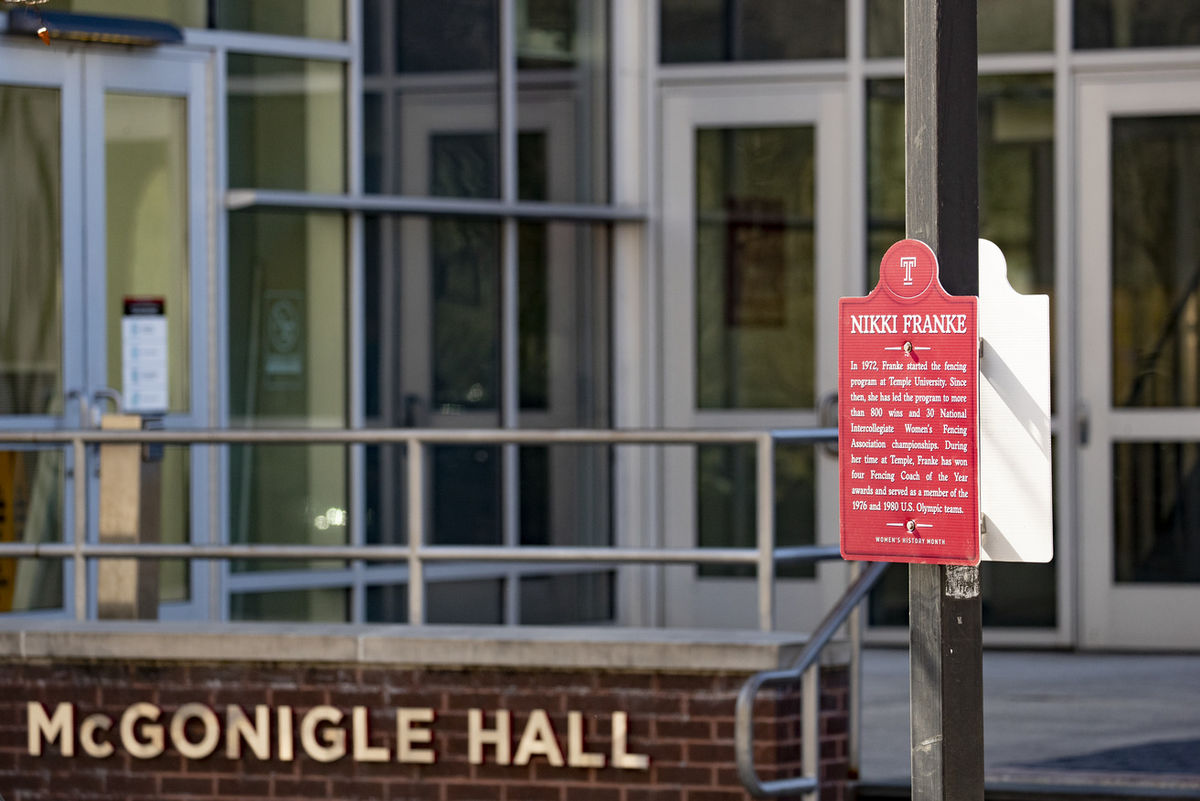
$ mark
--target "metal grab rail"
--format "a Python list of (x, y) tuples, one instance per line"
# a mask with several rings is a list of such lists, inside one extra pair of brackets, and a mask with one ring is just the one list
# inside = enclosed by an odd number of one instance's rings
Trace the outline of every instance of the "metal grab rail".
[[(110, 444), (253, 445), (290, 444), (363, 445), (405, 445), (409, 455), (406, 465), (408, 504), (406, 546), (376, 545), (331, 546), (155, 544), (95, 544), (87, 542), (86, 481), (75, 481), (74, 537), (71, 543), (0, 543), (0, 557), (49, 557), (73, 559), (75, 570), (75, 612), (77, 620), (87, 619), (87, 561), (101, 558), (296, 559), (331, 559), (408, 562), (408, 619), (416, 625), (425, 621), (424, 564), (431, 561), (495, 561), (537, 563), (755, 564), (760, 628), (766, 632), (774, 627), (774, 584), (776, 563), (836, 559), (840, 554), (835, 546), (774, 547), (774, 447), (777, 442), (818, 443), (836, 440), (836, 429), (824, 428), (771, 431), (624, 429), (471, 430), (403, 429), (322, 429), (288, 430), (218, 429), (188, 430), (92, 430), (0, 431), (0, 444), (72, 445), (77, 476), (85, 475), (88, 445)], [(537, 445), (663, 445), (744, 444), (756, 446), (756, 548), (655, 549), (530, 546), (425, 546), (426, 452), (429, 446), (442, 444)]]
[[(739, 693), (735, 709), (735, 753), (737, 773), (741, 782), (753, 796), (761, 798), (796, 793), (809, 793), (817, 790), (819, 782), (819, 756), (817, 724), (819, 709), (819, 679), (816, 659), (832, 637), (887, 569), (890, 563), (878, 562), (869, 564), (851, 584), (814, 631), (791, 668), (758, 673), (746, 681)], [(802, 682), (803, 721), (802, 726), (802, 762), (805, 772), (803, 776), (761, 781), (754, 766), (753, 711), (756, 696), (761, 688), (794, 683), (798, 680)]]

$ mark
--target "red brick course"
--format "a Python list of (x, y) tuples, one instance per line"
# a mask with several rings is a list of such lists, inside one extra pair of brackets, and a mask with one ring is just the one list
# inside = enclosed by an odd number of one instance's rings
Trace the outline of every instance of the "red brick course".
[[(447, 801), (748, 801), (734, 769), (733, 721), (735, 696), (746, 674), (584, 670), (428, 670), (243, 663), (216, 664), (10, 661), (0, 664), (0, 795), (7, 801), (63, 799), (122, 801), (132, 798), (262, 801), (266, 799), (421, 799)], [(531, 710), (546, 710), (563, 755), (567, 754), (568, 711), (583, 712), (585, 750), (606, 754), (604, 768), (555, 767), (541, 754), (523, 766), (495, 764), (495, 747), (485, 746), (482, 766), (468, 763), (467, 710), (483, 708), (485, 727), (495, 726), (496, 710), (511, 710), (513, 756)], [(134, 759), (123, 749), (117, 727), (126, 706), (142, 701), (160, 705), (164, 730), (176, 708), (187, 702), (211, 707), (221, 723), (222, 735), (211, 756), (185, 760), (167, 739), (166, 752), (152, 759)], [(839, 667), (822, 669), (820, 769), (823, 801), (842, 801), (847, 795), (847, 670)], [(801, 719), (797, 695), (776, 698), (764, 692), (756, 707), (756, 755), (760, 775), (765, 779), (799, 772)], [(416, 747), (437, 751), (436, 765), (353, 761), (352, 707), (369, 708), (369, 747), (383, 747), (396, 756), (396, 707), (434, 708), (433, 739)], [(342, 711), (347, 755), (329, 764), (314, 761), (301, 745), (300, 722), (307, 709), (323, 703)], [(244, 742), (240, 760), (225, 756), (225, 712), (227, 704), (239, 704), (253, 721), (255, 705), (270, 705), (272, 719), (271, 759), (259, 760)], [(75, 756), (61, 755), (61, 740), (44, 744), (42, 756), (30, 755), (28, 745), (28, 701), (39, 701), (51, 715), (60, 702), (74, 703)], [(628, 713), (628, 753), (649, 755), (648, 770), (622, 770), (606, 764), (612, 741), (611, 715), (615, 710)], [(116, 745), (112, 755), (102, 759), (84, 754), (78, 732), (82, 719), (99, 712), (114, 720), (103, 740)], [(278, 761), (275, 738), (275, 710), (285, 704), (293, 707), (294, 761)], [(186, 731), (192, 744), (202, 739), (203, 730), (195, 720)]]

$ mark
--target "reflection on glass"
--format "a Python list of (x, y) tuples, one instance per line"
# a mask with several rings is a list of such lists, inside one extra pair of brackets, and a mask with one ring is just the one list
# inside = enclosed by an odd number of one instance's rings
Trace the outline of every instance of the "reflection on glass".
[[(542, 140), (537, 146), (519, 144), (518, 171), (521, 199), (605, 203), (608, 198), (607, 186), (608, 76), (608, 0), (535, 0), (517, 5), (517, 39), (518, 63), (517, 124), (522, 138), (537, 137)], [(536, 160), (524, 157), (536, 147)], [(528, 191), (529, 186), (537, 186), (537, 192)]]
[(1183, 46), (1200, 45), (1200, 7), (1195, 3), (1176, 0), (1141, 0), (1135, 3), (1128, 0), (1074, 0), (1074, 44), (1078, 49)]
[(214, 7), (215, 27), (236, 30), (290, 36), (329, 39), (344, 39), (344, 0), (216, 0)]
[[(1051, 51), (1054, 46), (1054, 0), (978, 0), (977, 35), (979, 53), (1010, 53)], [(867, 56), (873, 58), (903, 57), (904, 27), (904, 0), (867, 0)]]
[(660, 6), (660, 58), (663, 63), (690, 63), (840, 58), (845, 56), (846, 0), (662, 0)]
[(703, 129), (696, 133), (696, 264), (697, 406), (704, 409), (790, 408), (812, 407), (815, 363), (813, 293), (815, 254), (814, 196), (816, 160), (812, 126), (767, 128)]
[[(753, 548), (757, 546), (755, 451), (752, 445), (735, 446), (701, 446), (697, 448), (697, 494), (698, 547), (731, 548)], [(775, 449), (775, 537), (777, 548), (814, 544), (815, 522), (815, 455), (812, 446), (781, 445)], [(701, 565), (697, 569), (698, 576), (754, 576), (755, 568), (751, 566)], [(785, 578), (813, 578), (816, 574), (812, 562), (779, 566), (777, 576)]]
[(393, 194), (497, 198), (499, 194), (498, 129), (498, 3), (494, 0), (446, 0), (434, 4), (420, 0), (395, 0), (381, 3), (368, 2), (363, 9), (375, 23), (364, 28), (365, 54), (369, 59), (363, 78), (365, 177), (366, 191)]
[(345, 67), (343, 63), (230, 53), (228, 57), (228, 84), (229, 186), (339, 193), (345, 191)]
[(189, 285), (186, 99), (179, 97), (106, 93), (105, 101), (105, 150), (107, 269), (107, 350), (108, 386), (120, 388), (131, 409), (143, 407), (123, 384), (122, 331), (123, 300), (128, 297), (162, 297), (168, 329), (168, 390), (169, 412), (186, 412), (189, 407)]
[[(62, 503), (64, 482), (63, 459), (60, 451), (0, 451), (0, 500), (4, 513), (0, 517), (0, 542), (40, 543), (62, 541)], [(52, 559), (0, 559), (0, 613), (60, 608), (64, 605), (62, 561)]]
[(1197, 407), (1200, 401), (1200, 213), (1200, 116), (1119, 118), (1112, 121), (1111, 158), (1112, 192), (1112, 402), (1115, 407)]
[[(230, 425), (237, 427), (343, 427), (346, 423), (345, 221), (340, 214), (247, 211), (230, 214), (229, 343)], [(237, 542), (343, 544), (347, 537), (346, 449), (333, 446), (238, 446), (230, 448), (231, 540)]]
[(1114, 580), (1120, 583), (1200, 583), (1200, 444), (1192, 442), (1159, 442), (1155, 443), (1113, 443), (1113, 530)]
[(344, 623), (350, 620), (349, 590), (339, 588), (319, 588), (314, 589), (243, 593), (235, 593), (230, 596), (230, 619), (248, 621), (312, 622)]
[(203, 28), (207, 23), (207, 10), (208, 0), (49, 0), (42, 8), (49, 11), (61, 11), (85, 14), (112, 15), (166, 21), (182, 27)]
[(0, 326), (0, 414), (50, 414), (62, 411), (62, 293), (61, 100), (59, 90), (0, 85), (0, 206)]

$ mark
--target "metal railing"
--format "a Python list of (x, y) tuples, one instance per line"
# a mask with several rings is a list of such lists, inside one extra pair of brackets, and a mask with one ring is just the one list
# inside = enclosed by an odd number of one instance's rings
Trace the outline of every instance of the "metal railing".
[[(71, 542), (0, 543), (0, 558), (62, 558), (74, 560), (75, 618), (87, 619), (88, 561), (108, 558), (195, 559), (365, 560), (408, 563), (408, 621), (417, 624), (425, 622), (425, 566), (432, 562), (469, 562), (625, 564), (711, 564), (755, 566), (759, 628), (765, 632), (774, 629), (776, 567), (780, 564), (838, 559), (838, 546), (775, 547), (774, 451), (777, 444), (817, 444), (837, 442), (835, 427), (760, 431), (704, 430), (475, 430), (386, 429), (254, 430), (61, 430), (0, 432), (0, 444), (31, 446), (71, 446), (76, 476), (86, 476), (90, 448), (107, 444), (216, 446), (233, 445), (401, 445), (406, 448), (407, 545), (103, 544), (88, 542), (87, 480), (74, 481), (74, 530)], [(756, 548), (642, 548), (533, 546), (443, 546), (426, 544), (428, 479), (426, 466), (429, 447), (443, 445), (551, 446), (556, 445), (643, 446), (753, 445), (755, 449)], [(887, 564), (871, 564), (853, 582), (810, 637), (793, 668), (755, 674), (743, 687), (737, 699), (735, 718), (735, 750), (738, 775), (746, 788), (757, 797), (794, 793), (815, 793), (819, 783), (819, 679), (815, 660), (881, 575)], [(801, 681), (802, 733), (804, 775), (763, 782), (754, 767), (753, 713), (754, 701), (761, 688), (789, 684)], [(851, 707), (856, 706), (859, 637), (851, 632)]]
[[(818, 729), (820, 694), (818, 657), (837, 631), (879, 580), (889, 565), (885, 562), (869, 563), (851, 583), (841, 597), (813, 632), (791, 668), (761, 672), (749, 678), (740, 691), (735, 705), (735, 759), (739, 779), (752, 795), (759, 798), (802, 793), (817, 793), (819, 785), (819, 749), (820, 739)], [(793, 684), (801, 682), (802, 733), (801, 738), (803, 775), (764, 781), (759, 777), (754, 764), (753, 710), (756, 697), (761, 688)], [(857, 634), (851, 634), (851, 671), (857, 670), (859, 657)], [(856, 703), (857, 681), (851, 677), (851, 704)]]
[[(0, 557), (73, 559), (76, 619), (87, 619), (88, 561), (107, 558), (188, 559), (270, 559), (291, 560), (336, 559), (408, 563), (408, 620), (416, 625), (425, 622), (425, 564), (433, 562), (498, 562), (617, 564), (706, 564), (753, 565), (756, 569), (758, 620), (761, 631), (775, 628), (774, 575), (778, 564), (839, 558), (838, 546), (775, 547), (774, 458), (776, 443), (814, 444), (836, 441), (836, 428), (823, 428), (764, 431), (703, 430), (603, 430), (581, 429), (521, 430), (403, 429), (239, 430), (61, 430), (0, 432), (0, 444), (72, 446), (76, 477), (85, 475), (89, 447), (107, 444), (144, 445), (403, 445), (408, 455), (405, 466), (407, 495), (406, 545), (101, 544), (88, 542), (87, 481), (74, 481), (74, 532), (70, 543), (0, 543)], [(756, 548), (648, 548), (521, 546), (454, 546), (426, 544), (428, 516), (426, 509), (428, 449), (440, 445), (555, 445), (646, 446), (753, 445), (755, 449)]]

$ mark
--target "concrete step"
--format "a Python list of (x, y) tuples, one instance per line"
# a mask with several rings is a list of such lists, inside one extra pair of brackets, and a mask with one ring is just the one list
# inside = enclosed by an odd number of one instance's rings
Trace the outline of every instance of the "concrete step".
[[(1182, 799), (1200, 799), (1200, 776), (1113, 772), (1099, 773), (1035, 771), (1014, 771), (1003, 776), (990, 777), (985, 786), (985, 801), (1117, 801), (1121, 799), (1136, 799), (1140, 801), (1178, 801)], [(853, 797), (857, 801), (900, 801), (912, 798), (909, 784), (882, 782), (860, 782)]]

